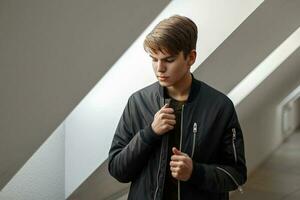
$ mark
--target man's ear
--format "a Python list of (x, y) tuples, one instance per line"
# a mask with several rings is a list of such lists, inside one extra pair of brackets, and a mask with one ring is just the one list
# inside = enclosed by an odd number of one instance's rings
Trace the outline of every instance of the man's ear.
[(195, 49), (191, 50), (191, 51), (188, 55), (188, 65), (191, 66), (194, 64), (196, 59), (197, 53)]

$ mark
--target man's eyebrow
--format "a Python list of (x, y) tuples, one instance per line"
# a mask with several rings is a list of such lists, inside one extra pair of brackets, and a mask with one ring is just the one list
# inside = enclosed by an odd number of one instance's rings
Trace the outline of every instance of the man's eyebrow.
[[(165, 60), (171, 58), (175, 58), (177, 56), (175, 55), (172, 55), (165, 57), (160, 60)], [(151, 58), (156, 59), (158, 58), (156, 58), (151, 55), (149, 55)]]

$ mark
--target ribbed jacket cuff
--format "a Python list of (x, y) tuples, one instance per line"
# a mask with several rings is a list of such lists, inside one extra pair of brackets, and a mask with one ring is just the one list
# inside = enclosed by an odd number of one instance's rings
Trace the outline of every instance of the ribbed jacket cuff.
[(192, 174), (189, 180), (188, 181), (194, 184), (198, 184), (202, 182), (204, 178), (205, 174), (205, 169), (203, 165), (199, 163), (196, 163), (194, 160), (193, 163), (193, 169)]
[(156, 134), (153, 130), (151, 126), (151, 125), (144, 128), (141, 132), (140, 131), (141, 137), (144, 141), (146, 143), (150, 145), (151, 145), (156, 142), (162, 138), (162, 136)]

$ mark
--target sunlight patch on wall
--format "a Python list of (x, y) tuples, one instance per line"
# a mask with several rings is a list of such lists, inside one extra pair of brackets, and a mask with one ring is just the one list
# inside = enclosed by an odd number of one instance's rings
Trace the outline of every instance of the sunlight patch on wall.
[(233, 101), (234, 105), (237, 105), (247, 96), (274, 71), (300, 46), (300, 28), (295, 31), (282, 43), (267, 57), (252, 71), (235, 87), (228, 94), (229, 98)]

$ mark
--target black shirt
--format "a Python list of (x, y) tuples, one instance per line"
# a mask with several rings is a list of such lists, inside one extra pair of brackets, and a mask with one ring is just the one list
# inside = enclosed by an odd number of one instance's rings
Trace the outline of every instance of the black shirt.
[(168, 157), (167, 162), (168, 162), (167, 166), (167, 170), (164, 185), (164, 192), (163, 199), (166, 200), (177, 200), (178, 196), (178, 180), (172, 177), (172, 175), (170, 169), (170, 164), (171, 156), (173, 155), (172, 148), (172, 147), (176, 147), (178, 150), (180, 147), (180, 140), (181, 118), (182, 106), (184, 105), (185, 101), (179, 101), (172, 99), (171, 99), (169, 107), (173, 108), (176, 119), (176, 123), (173, 130), (172, 130), (167, 133), (169, 138), (168, 139)]

